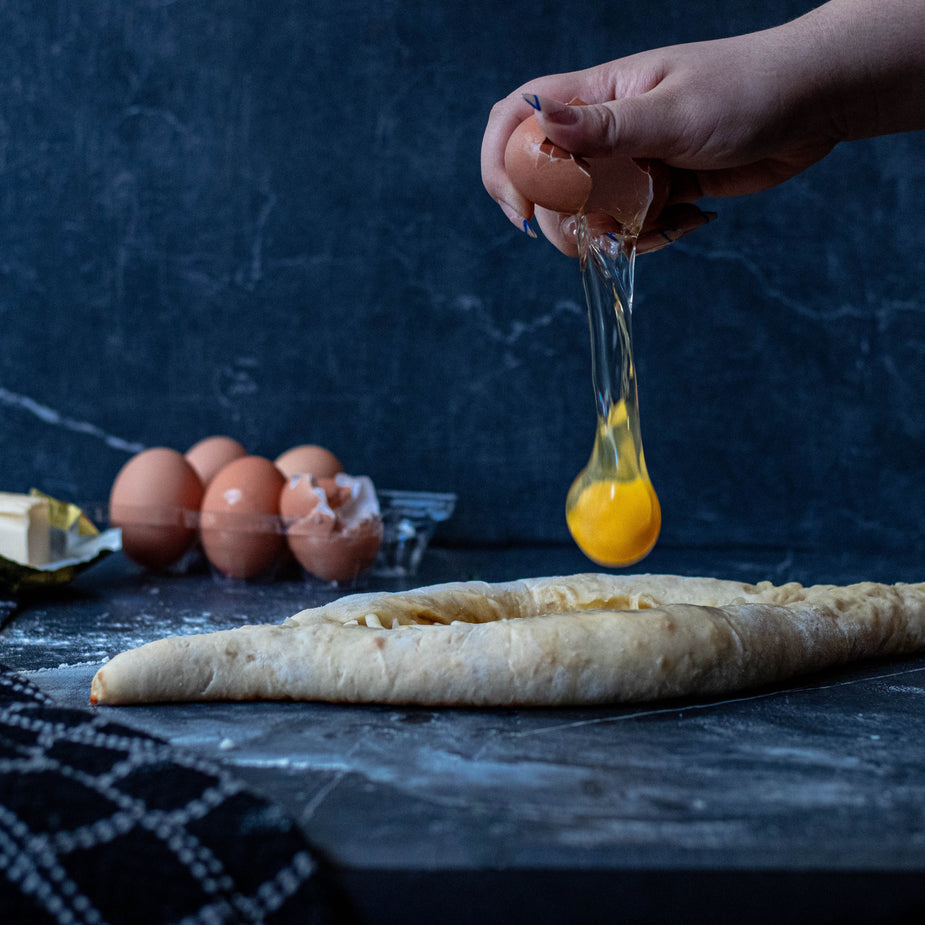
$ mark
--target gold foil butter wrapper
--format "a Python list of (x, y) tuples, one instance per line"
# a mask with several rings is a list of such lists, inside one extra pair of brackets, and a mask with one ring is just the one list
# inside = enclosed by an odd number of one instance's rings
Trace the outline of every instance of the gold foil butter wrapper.
[(121, 548), (121, 531), (115, 527), (101, 533), (81, 509), (77, 505), (55, 499), (33, 488), (29, 496), (45, 499), (48, 505), (50, 555), (48, 563), (37, 565), (26, 565), (0, 555), (0, 593), (14, 596), (36, 590), (55, 587), (68, 583), (78, 574)]

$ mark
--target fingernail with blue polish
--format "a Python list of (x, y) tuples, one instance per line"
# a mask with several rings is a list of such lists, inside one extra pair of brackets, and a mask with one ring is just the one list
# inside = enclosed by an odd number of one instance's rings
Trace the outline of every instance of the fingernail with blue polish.
[(533, 108), (538, 111), (541, 111), (541, 106), (539, 97), (535, 94), (530, 94), (524, 93), (522, 95), (524, 100)]
[(523, 219), (522, 222), (523, 231), (531, 238), (535, 239), (537, 238), (537, 234), (532, 225), (528, 219)]

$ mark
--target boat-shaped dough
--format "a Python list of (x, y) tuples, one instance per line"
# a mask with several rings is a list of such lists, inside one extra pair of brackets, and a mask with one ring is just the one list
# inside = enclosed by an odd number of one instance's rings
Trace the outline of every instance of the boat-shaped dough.
[(305, 610), (276, 625), (247, 625), (233, 630), (159, 640), (116, 656), (99, 670), (92, 682), (91, 701), (100, 704), (271, 699), (431, 705), (536, 706), (607, 704), (730, 693), (857, 660), (925, 651), (925, 584), (771, 585), (681, 576), (583, 574), (490, 584), (482, 582), (447, 583), (404, 592), (352, 594), (319, 608)]

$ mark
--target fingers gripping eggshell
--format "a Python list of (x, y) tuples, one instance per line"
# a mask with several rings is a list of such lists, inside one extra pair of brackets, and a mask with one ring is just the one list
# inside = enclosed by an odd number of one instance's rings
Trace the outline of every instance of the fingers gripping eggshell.
[(182, 454), (167, 447), (154, 447), (138, 453), (125, 464), (116, 476), (110, 494), (110, 519), (113, 525), (122, 528), (122, 551), (136, 563), (154, 570), (164, 569), (176, 562), (192, 545), (196, 537), (195, 520), (203, 495), (203, 486), (196, 472)]
[(549, 210), (570, 214), (607, 213), (631, 234), (637, 234), (643, 229), (647, 217), (654, 218), (664, 207), (668, 197), (669, 188), (667, 168), (659, 162), (620, 155), (610, 157), (586, 158), (572, 153), (554, 144), (548, 139), (535, 116), (529, 116), (515, 129), (508, 142), (505, 153), (505, 167), (511, 180), (520, 192), (533, 203)]
[(245, 456), (229, 463), (215, 476), (206, 491), (202, 501), (200, 535), (203, 549), (210, 562), (218, 571), (231, 578), (246, 579), (261, 576), (277, 563), (286, 545), (279, 524), (279, 497), (285, 478), (272, 461), (258, 456)]

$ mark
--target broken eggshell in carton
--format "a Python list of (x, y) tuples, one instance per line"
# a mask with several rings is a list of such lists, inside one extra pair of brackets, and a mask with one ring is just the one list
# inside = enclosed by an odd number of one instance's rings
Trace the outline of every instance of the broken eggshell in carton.
[(372, 482), (367, 476), (355, 477), (340, 473), (328, 478), (319, 478), (310, 473), (290, 475), (280, 494), (280, 514), (286, 529), (288, 548), (307, 574), (324, 582), (341, 584), (351, 582), (372, 566), (379, 551), (383, 530), (378, 501)]
[[(528, 200), (545, 209), (570, 215), (603, 213), (612, 217), (627, 235), (635, 236), (643, 229), (647, 216), (656, 217), (666, 205), (669, 189), (668, 170), (661, 162), (620, 155), (609, 157), (581, 157), (553, 144), (546, 136), (534, 114), (522, 121), (509, 138), (505, 152), (505, 167), (513, 184)], [(572, 100), (570, 105), (584, 105), (582, 100)]]
[(294, 548), (305, 577), (340, 584), (351, 582), (370, 569), (381, 546), (383, 526), (375, 490), (369, 477), (348, 477), (331, 452), (311, 444), (292, 448), (286, 468), (309, 461), (328, 476), (296, 474), (288, 479), (277, 463), (247, 453), (238, 442), (226, 437), (206, 437), (183, 454), (163, 446), (146, 450), (129, 459), (117, 476), (110, 495), (109, 521), (122, 527), (121, 547), (130, 559), (151, 570), (177, 569), (195, 553), (197, 563), (207, 562), (217, 580), (269, 581), (282, 576), (294, 565)]

